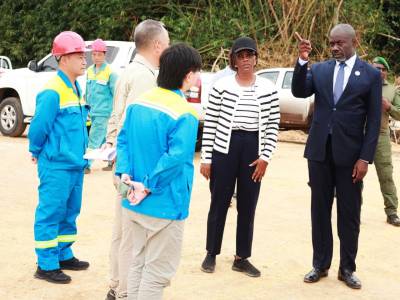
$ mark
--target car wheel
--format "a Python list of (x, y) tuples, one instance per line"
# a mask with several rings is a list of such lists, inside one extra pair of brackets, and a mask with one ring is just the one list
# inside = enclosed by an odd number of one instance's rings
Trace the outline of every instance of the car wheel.
[(3, 100), (0, 104), (0, 130), (2, 134), (6, 136), (10, 136), (14, 137), (21, 136), (25, 129), (27, 124), (23, 122), (23, 114), (21, 104), (19, 99), (15, 97), (8, 97)]

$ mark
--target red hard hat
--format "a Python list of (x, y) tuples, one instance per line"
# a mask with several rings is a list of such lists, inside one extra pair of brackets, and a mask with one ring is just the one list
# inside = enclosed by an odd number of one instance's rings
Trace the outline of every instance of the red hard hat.
[(107, 47), (105, 42), (101, 39), (96, 39), (91, 45), (92, 52), (93, 51), (105, 52), (107, 51)]
[(56, 56), (60, 56), (68, 54), (80, 52), (84, 52), (87, 50), (85, 46), (85, 43), (82, 37), (78, 34), (72, 31), (65, 31), (63, 32), (62, 32), (56, 36), (53, 42), (52, 51), (52, 55)]

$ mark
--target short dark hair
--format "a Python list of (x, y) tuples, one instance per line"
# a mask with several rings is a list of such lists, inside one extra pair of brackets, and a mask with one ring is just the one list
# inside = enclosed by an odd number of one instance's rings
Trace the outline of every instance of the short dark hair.
[(195, 72), (200, 70), (202, 65), (202, 61), (199, 52), (195, 49), (183, 43), (178, 43), (164, 50), (160, 58), (160, 67), (159, 74), (157, 79), (157, 83), (159, 87), (167, 89), (178, 89), (182, 87), (185, 76), (190, 72)]

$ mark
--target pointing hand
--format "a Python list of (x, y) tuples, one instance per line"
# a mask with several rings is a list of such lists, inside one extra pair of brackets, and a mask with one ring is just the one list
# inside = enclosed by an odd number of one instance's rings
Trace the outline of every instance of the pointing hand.
[(311, 43), (310, 41), (302, 38), (298, 32), (295, 32), (295, 36), (298, 41), (298, 43), (299, 57), (303, 60), (308, 61), (309, 59), (309, 55), (312, 50)]

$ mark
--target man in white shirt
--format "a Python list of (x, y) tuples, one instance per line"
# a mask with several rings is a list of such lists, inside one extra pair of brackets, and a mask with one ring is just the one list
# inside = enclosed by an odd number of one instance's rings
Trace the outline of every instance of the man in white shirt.
[[(161, 22), (149, 19), (139, 23), (135, 29), (134, 37), (137, 53), (133, 61), (122, 74), (118, 82), (114, 99), (113, 111), (108, 126), (108, 130), (106, 138), (106, 147), (116, 147), (116, 138), (122, 126), (125, 116), (126, 108), (141, 94), (155, 87), (156, 83), (160, 57), (163, 51), (168, 47), (170, 42), (168, 33)], [(110, 258), (110, 289), (107, 295), (107, 300), (117, 299), (125, 299), (127, 294), (127, 281), (129, 262), (131, 256), (132, 246), (132, 238), (128, 235), (124, 235), (121, 220), (122, 209), (121, 200), (122, 200), (118, 192), (115, 210), (115, 216), (111, 243)], [(118, 188), (119, 182), (119, 178), (113, 174), (115, 188)]]

